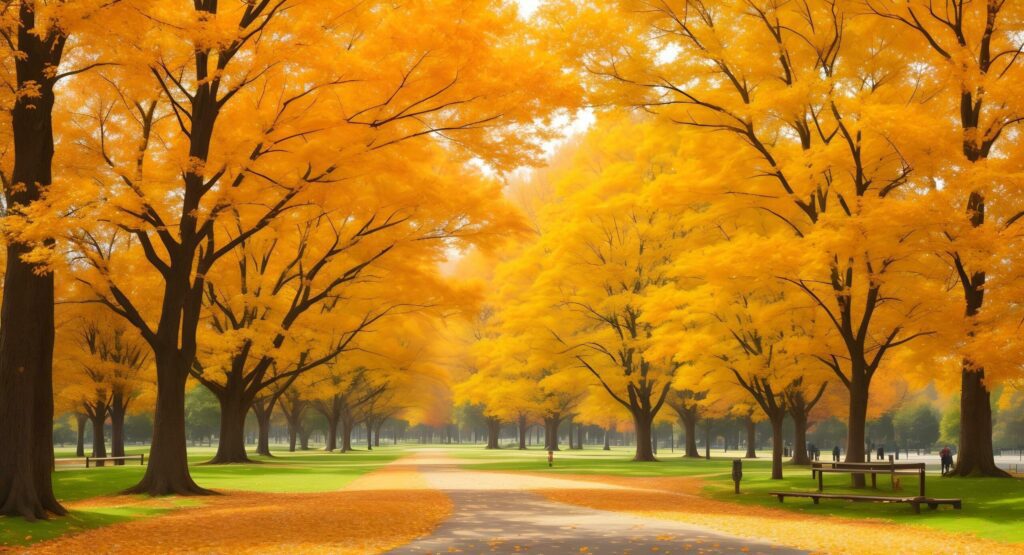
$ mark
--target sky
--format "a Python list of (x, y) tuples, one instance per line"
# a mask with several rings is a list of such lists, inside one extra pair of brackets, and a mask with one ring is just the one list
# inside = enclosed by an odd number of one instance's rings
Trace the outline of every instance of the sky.
[(515, 0), (519, 7), (520, 15), (524, 18), (530, 18), (535, 11), (544, 0)]

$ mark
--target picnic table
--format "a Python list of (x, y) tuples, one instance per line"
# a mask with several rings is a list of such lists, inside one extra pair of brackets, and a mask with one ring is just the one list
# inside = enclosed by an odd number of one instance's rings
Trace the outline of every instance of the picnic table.
[[(864, 463), (846, 462), (811, 462), (812, 477), (818, 480), (818, 492), (770, 492), (781, 503), (787, 497), (811, 498), (816, 505), (822, 499), (838, 499), (859, 502), (900, 503), (910, 504), (916, 513), (920, 513), (920, 505), (926, 505), (932, 509), (937, 509), (939, 505), (950, 505), (955, 509), (962, 509), (962, 500), (958, 498), (931, 498), (926, 496), (925, 480), (926, 476), (925, 463), (895, 463), (891, 458), (889, 462), (868, 462)], [(896, 477), (902, 475), (917, 475), (919, 479), (919, 493), (915, 496), (891, 496), (823, 493), (824, 484), (823, 477), (825, 473), (834, 473), (858, 475), (871, 475), (872, 488), (877, 488), (877, 474), (888, 474), (891, 479), (891, 487), (895, 492), (897, 481)]]
[(890, 476), (892, 489), (895, 490), (896, 484), (895, 476), (904, 475), (915, 475), (919, 477), (919, 496), (925, 496), (925, 475), (926, 467), (925, 463), (897, 463), (891, 461), (887, 462), (867, 462), (863, 463), (849, 462), (813, 462), (811, 466), (812, 478), (818, 478), (818, 492), (823, 491), (823, 473), (834, 473), (870, 475), (872, 487), (877, 489), (877, 474), (886, 474)]

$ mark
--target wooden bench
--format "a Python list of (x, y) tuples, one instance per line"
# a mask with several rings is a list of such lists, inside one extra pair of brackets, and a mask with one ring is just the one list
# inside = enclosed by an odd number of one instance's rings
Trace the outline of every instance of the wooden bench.
[(144, 454), (137, 455), (100, 457), (85, 457), (86, 468), (89, 468), (91, 461), (94, 466), (103, 466), (101, 465), (95, 465), (96, 462), (112, 461), (125, 460), (125, 461), (139, 459), (140, 465), (144, 465)]
[(920, 507), (923, 503), (931, 509), (937, 509), (939, 505), (950, 505), (955, 509), (962, 509), (962, 499), (951, 499), (929, 498), (923, 496), (909, 497), (869, 496), (850, 494), (832, 494), (809, 492), (770, 492), (770, 495), (776, 496), (781, 504), (786, 497), (811, 498), (815, 504), (819, 504), (820, 499), (835, 499), (862, 502), (897, 503), (905, 503), (911, 505), (915, 513), (920, 514)]
[(888, 474), (891, 479), (891, 485), (894, 490), (896, 484), (895, 477), (901, 475), (916, 475), (919, 479), (919, 497), (925, 497), (925, 487), (926, 465), (922, 463), (895, 463), (891, 461), (886, 463), (821, 462), (812, 462), (812, 478), (817, 478), (819, 492), (823, 491), (823, 473), (834, 473), (870, 475), (872, 488), (877, 488), (877, 474)]

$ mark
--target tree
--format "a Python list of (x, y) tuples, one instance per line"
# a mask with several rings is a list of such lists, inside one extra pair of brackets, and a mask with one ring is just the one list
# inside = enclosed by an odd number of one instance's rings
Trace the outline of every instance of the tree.
[[(927, 79), (909, 69), (899, 53), (872, 47), (882, 27), (851, 25), (852, 9), (846, 2), (811, 2), (803, 3), (745, 2), (658, 4), (624, 1), (549, 13), (573, 39), (568, 53), (592, 76), (595, 96), (607, 102), (644, 106), (665, 119), (697, 132), (716, 132), (716, 140), (696, 143), (694, 160), (714, 160), (717, 170), (706, 163), (707, 187), (696, 187), (679, 203), (703, 202), (709, 215), (752, 213), (776, 217), (788, 231), (767, 234), (773, 238), (760, 248), (781, 263), (774, 275), (816, 306), (818, 326), (809, 334), (822, 340), (828, 354), (819, 358), (848, 390), (850, 434), (846, 460), (864, 460), (864, 427), (872, 380), (891, 350), (936, 334), (933, 324), (950, 320), (930, 317), (946, 309), (938, 287), (925, 284), (923, 277), (941, 274), (922, 252), (923, 237), (911, 222), (926, 220), (916, 196), (930, 185), (926, 174), (937, 165), (921, 138), (934, 130), (899, 126), (895, 118), (879, 118), (899, 105), (905, 122), (908, 113), (919, 114), (925, 123)], [(596, 23), (623, 7), (613, 19), (615, 27), (588, 35)], [(906, 283), (922, 275), (921, 285)]]
[(928, 402), (920, 402), (903, 407), (895, 413), (892, 424), (895, 432), (897, 442), (905, 448), (932, 448), (940, 438), (940, 424), (939, 417)]
[[(938, 135), (947, 140), (939, 146), (950, 161), (943, 192), (934, 196), (946, 219), (942, 232), (943, 241), (936, 249), (955, 271), (955, 282), (962, 297), (968, 341), (978, 334), (989, 280), (999, 284), (999, 261), (988, 256), (988, 247), (978, 234), (990, 229), (996, 234), (1009, 233), (1024, 214), (1019, 194), (1008, 194), (998, 154), (1024, 119), (1024, 107), (1014, 84), (1021, 79), (1020, 38), (1015, 25), (1024, 14), (1019, 3), (996, 0), (981, 2), (948, 1), (943, 9), (926, 0), (894, 2), (872, 0), (865, 3), (873, 15), (900, 24), (893, 37), (944, 84), (935, 115), (944, 125), (955, 126), (957, 134)], [(961, 416), (959, 446), (955, 475), (1010, 476), (996, 466), (993, 458), (991, 398), (992, 385), (1008, 378), (1001, 364), (986, 368), (968, 348), (961, 363)], [(973, 351), (984, 351), (992, 344), (982, 340)]]
[[(138, 299), (129, 295), (81, 236), (77, 242), (97, 271), (88, 280), (98, 299), (138, 328), (155, 353), (158, 388), (153, 444), (146, 475), (131, 492), (197, 494), (207, 493), (192, 481), (187, 468), (182, 415), (185, 384), (200, 348), (197, 338), (207, 280), (217, 262), (295, 207), (318, 202), (333, 186), (357, 175), (370, 175), (391, 163), (403, 164), (400, 152), (407, 144), (447, 142), (450, 156), (467, 160), (475, 156), (503, 169), (528, 160), (537, 149), (530, 144), (534, 134), (526, 130), (561, 94), (563, 79), (555, 76), (545, 97), (526, 100), (523, 92), (540, 84), (551, 63), (526, 52), (518, 58), (525, 37), (512, 9), (479, 2), (444, 7), (373, 2), (350, 6), (326, 1), (220, 3), (208, 0), (187, 9), (148, 5), (142, 9), (145, 20), (129, 40), (131, 47), (117, 50), (120, 65), (103, 73), (114, 101), (108, 131), (93, 139), (91, 150), (108, 172), (101, 184), (106, 201), (90, 217), (134, 236), (145, 268), (163, 282), (158, 311), (146, 312)], [(506, 62), (514, 57), (540, 71), (522, 72)], [(148, 138), (160, 134), (159, 145)]]
[(685, 390), (672, 390), (666, 402), (675, 411), (684, 430), (685, 442), (685, 458), (700, 458), (696, 440), (698, 423), (701, 418), (702, 402), (708, 392), (698, 392)]
[(6, 447), (0, 455), (0, 514), (18, 516), (31, 520), (67, 513), (53, 494), (50, 473), (54, 464), (52, 443), (53, 413), (52, 363), (54, 339), (54, 275), (48, 265), (54, 238), (45, 224), (41, 229), (32, 213), (34, 206), (49, 193), (53, 180), (55, 87), (59, 81), (99, 65), (87, 62), (71, 69), (60, 70), (69, 36), (77, 32), (88, 34), (88, 26), (98, 18), (90, 17), (118, 2), (84, 1), (51, 4), (29, 0), (5, 3), (0, 14), (0, 36), (4, 37), (2, 71), (5, 93), (2, 103), (4, 115), (2, 138), (14, 147), (0, 150), (0, 181), (4, 195), (4, 212), (8, 218), (2, 305), (0, 309), (0, 442)]
[[(62, 304), (62, 318), (67, 319), (60, 327), (56, 343), (62, 347), (57, 359), (56, 386), (59, 397), (71, 402), (71, 409), (85, 414), (93, 424), (93, 457), (106, 457), (105, 424), (109, 416), (111, 427), (111, 457), (124, 457), (124, 426), (128, 410), (139, 397), (148, 394), (151, 389), (149, 348), (139, 337), (106, 309), (95, 305)], [(125, 461), (117, 460), (114, 465), (123, 465)], [(73, 296), (62, 302), (73, 303)]]

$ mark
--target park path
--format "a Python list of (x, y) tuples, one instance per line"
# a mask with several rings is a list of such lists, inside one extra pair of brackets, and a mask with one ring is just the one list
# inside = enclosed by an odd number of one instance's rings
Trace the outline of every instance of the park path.
[(483, 472), (460, 468), (458, 461), (437, 453), (423, 452), (395, 462), (405, 465), (415, 465), (425, 478), (428, 485), (444, 492), (454, 504), (454, 513), (430, 535), (391, 551), (395, 555), (460, 552), (467, 553), (591, 554), (688, 553), (770, 553), (785, 554), (806, 552), (735, 537), (688, 524), (587, 508), (550, 501), (539, 492), (545, 490), (583, 490), (598, 495), (603, 490), (629, 490), (622, 486), (517, 473)]

